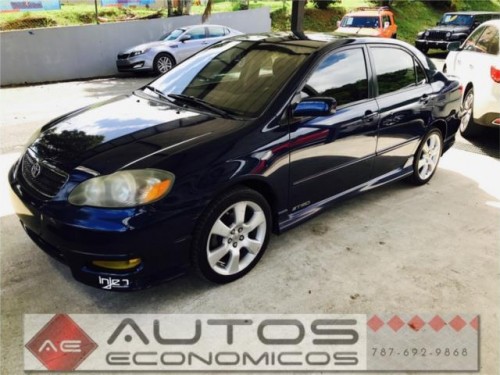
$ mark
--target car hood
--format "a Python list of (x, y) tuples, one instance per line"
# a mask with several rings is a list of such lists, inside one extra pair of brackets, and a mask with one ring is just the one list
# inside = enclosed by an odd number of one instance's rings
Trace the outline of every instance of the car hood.
[(226, 119), (179, 108), (169, 103), (148, 99), (144, 96), (129, 95), (119, 97), (78, 110), (55, 120), (43, 127), (40, 135), (30, 147), (42, 159), (68, 172), (78, 166), (84, 166), (103, 174), (110, 173), (118, 169), (135, 164), (138, 166), (150, 163), (149, 157), (154, 155), (156, 160), (174, 151), (208, 141), (225, 133), (234, 131), (242, 126), (243, 120)]
[(373, 36), (379, 36), (381, 31), (377, 28), (371, 28), (349, 27), (342, 27), (335, 30), (335, 33), (351, 35)]
[(437, 26), (426, 30), (429, 31), (441, 31), (458, 33), (461, 32), (467, 32), (469, 31), (469, 27), (465, 26)]
[(118, 53), (121, 54), (125, 54), (137, 51), (145, 50), (149, 48), (153, 48), (158, 47), (166, 48), (179, 43), (176, 41), (152, 41), (154, 42), (150, 42), (137, 45), (120, 52)]

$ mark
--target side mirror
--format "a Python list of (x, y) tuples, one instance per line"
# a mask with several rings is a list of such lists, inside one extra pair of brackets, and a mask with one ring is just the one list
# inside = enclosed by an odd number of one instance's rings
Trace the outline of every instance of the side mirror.
[(436, 21), (436, 26), (439, 26), (440, 24), (439, 20), (437, 23)]
[(460, 49), (461, 42), (455, 41), (453, 42), (448, 43), (447, 48), (448, 51), (456, 51)]
[(386, 29), (390, 26), (390, 22), (389, 21), (385, 21), (384, 24), (384, 29)]
[(187, 34), (183, 35), (179, 38), (179, 41), (184, 43), (186, 41), (191, 39), (191, 35)]
[(339, 20), (336, 22), (337, 28), (340, 28), (341, 24), (341, 21)]
[(327, 116), (335, 114), (337, 105), (337, 103), (335, 99), (328, 97), (308, 97), (310, 98), (305, 98), (297, 104), (293, 110), (293, 115), (297, 117), (308, 116)]

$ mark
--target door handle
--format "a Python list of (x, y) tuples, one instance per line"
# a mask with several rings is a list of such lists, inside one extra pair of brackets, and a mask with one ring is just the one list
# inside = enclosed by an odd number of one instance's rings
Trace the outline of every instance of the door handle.
[(424, 94), (420, 97), (419, 102), (420, 102), (424, 104), (427, 104), (429, 100), (429, 96), (426, 94)]
[(363, 121), (368, 123), (371, 122), (378, 116), (378, 112), (372, 112), (371, 110), (367, 110), (364, 115), (363, 117)]

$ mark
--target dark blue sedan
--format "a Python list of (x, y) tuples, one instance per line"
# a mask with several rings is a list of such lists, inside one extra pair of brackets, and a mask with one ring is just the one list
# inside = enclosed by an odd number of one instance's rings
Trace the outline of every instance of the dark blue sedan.
[(25, 231), (44, 251), (67, 264), (78, 281), (107, 290), (128, 290), (139, 289), (182, 274), (190, 265), (207, 279), (221, 283), (230, 282), (248, 273), (264, 254), (271, 232), (279, 233), (321, 212), (339, 200), (405, 177), (417, 185), (426, 184), (435, 173), (441, 155), (453, 144), (459, 123), (460, 85), (439, 72), (430, 60), (412, 46), (396, 40), (321, 37), (317, 40), (278, 35), (252, 35), (221, 41), (182, 63), (150, 84), (130, 94), (72, 112), (50, 122), (34, 135), (26, 150), (10, 171), (9, 178), (15, 207)]

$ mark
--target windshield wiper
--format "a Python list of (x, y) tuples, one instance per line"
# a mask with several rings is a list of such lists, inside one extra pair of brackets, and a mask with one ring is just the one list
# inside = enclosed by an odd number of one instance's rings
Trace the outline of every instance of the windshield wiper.
[(180, 94), (168, 94), (168, 98), (170, 98), (181, 101), (186, 103), (193, 104), (197, 105), (206, 109), (213, 113), (215, 113), (223, 117), (232, 117), (228, 112), (209, 103), (201, 99), (191, 96)]
[(162, 99), (169, 101), (170, 101), (168, 97), (160, 90), (153, 86), (149, 85), (148, 85), (144, 87), (144, 89), (148, 89), (156, 94)]

